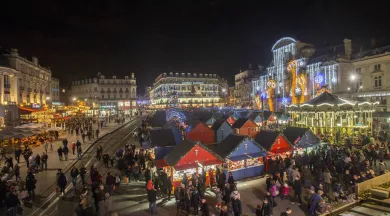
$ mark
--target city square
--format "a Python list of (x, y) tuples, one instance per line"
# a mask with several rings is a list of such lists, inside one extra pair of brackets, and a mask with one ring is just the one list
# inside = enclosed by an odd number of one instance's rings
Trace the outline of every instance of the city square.
[(0, 215), (11, 216), (128, 216), (132, 215), (267, 216), (382, 216), (390, 214), (390, 146), (388, 134), (390, 130), (390, 51), (390, 30), (386, 27), (387, 7), (379, 1), (371, 4), (324, 1), (273, 2), (208, 0), (204, 1), (148, 1), (132, 2), (110, 1), (88, 2), (31, 1), (27, 4), (12, 2), (5, 6), (0, 21), (3, 30), (0, 36), (0, 201)]

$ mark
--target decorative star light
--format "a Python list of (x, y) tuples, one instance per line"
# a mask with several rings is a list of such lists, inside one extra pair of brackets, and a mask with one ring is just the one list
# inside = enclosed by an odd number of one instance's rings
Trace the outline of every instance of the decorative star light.
[(288, 101), (287, 98), (283, 98), (282, 100), (282, 104), (285, 105), (287, 105)]
[(324, 77), (320, 74), (319, 74), (315, 76), (315, 81), (317, 84), (321, 84), (324, 80)]

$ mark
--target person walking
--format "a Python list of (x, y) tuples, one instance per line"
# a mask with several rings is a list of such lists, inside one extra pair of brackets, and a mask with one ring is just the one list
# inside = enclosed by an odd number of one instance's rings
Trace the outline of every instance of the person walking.
[(78, 146), (77, 149), (77, 154), (78, 160), (80, 160), (82, 156), (82, 150), (81, 146)]
[(75, 167), (73, 167), (71, 171), (72, 184), (73, 184), (74, 189), (76, 189), (77, 177), (79, 174), (79, 170)]
[(295, 181), (294, 179), (293, 185), (294, 193), (292, 201), (294, 201), (290, 204), (294, 204), (294, 202), (295, 200), (298, 204), (299, 207), (302, 202), (301, 198), (302, 190), (302, 184), (300, 179), (299, 176), (296, 176)]
[(21, 147), (17, 148), (16, 148), (14, 152), (15, 159), (19, 165), (20, 162), (20, 155), (22, 154), (22, 150), (19, 148)]
[(65, 175), (60, 168), (57, 174), (58, 178), (57, 179), (57, 185), (59, 188), (59, 192), (61, 193), (60, 196), (63, 196), (65, 192), (65, 188), (67, 183), (67, 179)]
[(48, 151), (49, 144), (47, 140), (46, 140), (44, 144), (44, 147), (46, 154)]
[(113, 190), (115, 183), (115, 179), (111, 174), (109, 171), (107, 174), (106, 181), (106, 183), (108, 190), (109, 195), (111, 196), (113, 192)]
[(29, 171), (26, 177), (26, 188), (29, 194), (30, 199), (33, 200), (34, 200), (35, 196), (35, 191), (37, 179), (36, 181), (34, 174), (30, 171)]
[(42, 163), (42, 169), (47, 170), (47, 165), (48, 157), (47, 153), (44, 152), (42, 155), (41, 159)]
[(62, 162), (63, 156), (63, 150), (61, 146), (60, 146), (58, 150), (57, 150), (60, 162), (61, 160)]
[(235, 196), (232, 200), (232, 206), (234, 214), (234, 216), (241, 216), (242, 214), (242, 205), (240, 199), (238, 199), (238, 196)]
[(81, 167), (79, 171), (80, 171), (80, 175), (82, 182), (83, 185), (85, 185), (85, 176), (87, 171), (84, 165), (81, 165)]
[(68, 160), (68, 156), (69, 150), (67, 146), (66, 145), (63, 149), (63, 153), (65, 157), (65, 160)]

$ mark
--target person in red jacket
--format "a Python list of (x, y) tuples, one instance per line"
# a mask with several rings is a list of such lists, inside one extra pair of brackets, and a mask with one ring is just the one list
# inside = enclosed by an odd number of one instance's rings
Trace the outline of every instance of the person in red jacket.
[(291, 188), (289, 187), (287, 183), (285, 183), (281, 188), (281, 197), (282, 201), (284, 199), (288, 199), (289, 197), (289, 193)]

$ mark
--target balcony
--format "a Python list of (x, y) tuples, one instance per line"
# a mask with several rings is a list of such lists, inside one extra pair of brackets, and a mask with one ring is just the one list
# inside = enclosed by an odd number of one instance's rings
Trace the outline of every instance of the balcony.
[(47, 95), (51, 94), (50, 93), (46, 91), (45, 94)]
[(24, 91), (25, 88), (23, 86), (19, 86), (19, 90), (22, 91)]
[(32, 88), (28, 88), (28, 91), (29, 93), (32, 92)]
[(106, 92), (104, 91), (100, 91), (101, 94), (104, 94)]
[(42, 90), (40, 90), (40, 94), (44, 94), (44, 91)]
[(113, 91), (113, 94), (117, 94), (117, 91)]
[(34, 89), (34, 93), (38, 93), (38, 90)]

